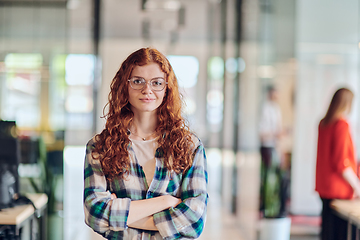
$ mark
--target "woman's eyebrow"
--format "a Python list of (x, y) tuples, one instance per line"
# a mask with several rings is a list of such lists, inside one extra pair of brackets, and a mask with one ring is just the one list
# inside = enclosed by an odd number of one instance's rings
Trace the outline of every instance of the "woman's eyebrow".
[[(165, 80), (165, 77), (159, 76), (160, 77), (155, 77), (150, 79), (150, 80), (159, 79), (160, 78)], [(146, 79), (140, 76), (133, 76), (130, 78), (135, 78), (133, 77), (140, 78), (146, 80)]]

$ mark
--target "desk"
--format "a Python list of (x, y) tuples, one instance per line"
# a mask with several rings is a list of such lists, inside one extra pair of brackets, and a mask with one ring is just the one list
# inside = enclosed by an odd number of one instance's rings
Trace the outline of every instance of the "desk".
[[(30, 231), (32, 231), (33, 223), (36, 218), (34, 215), (34, 210), (33, 205), (30, 204), (26, 205), (22, 205), (11, 208), (3, 209), (0, 213), (0, 227), (8, 227), (9, 231), (17, 237), (16, 239), (20, 239), (21, 233), (21, 229), (25, 224), (30, 223)], [(47, 216), (47, 212), (46, 210), (48, 198), (46, 194), (25, 194), (34, 204), (38, 210), (41, 216), (40, 221), (40, 239), (45, 240), (47, 236), (46, 237), (46, 233), (47, 225), (46, 227)], [(31, 233), (30, 239), (35, 240), (33, 234)]]
[(357, 200), (333, 200), (330, 206), (338, 213), (338, 215), (348, 221), (348, 234), (347, 239), (351, 239), (352, 233), (352, 225), (356, 226), (356, 240), (360, 240), (360, 233), (359, 235), (360, 227), (360, 199), (355, 199)]

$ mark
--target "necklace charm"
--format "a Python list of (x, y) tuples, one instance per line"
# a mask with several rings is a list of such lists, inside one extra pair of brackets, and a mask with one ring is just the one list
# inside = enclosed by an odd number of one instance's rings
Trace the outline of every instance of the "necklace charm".
[(151, 134), (146, 137), (142, 137), (132, 132), (128, 129), (128, 134), (133, 135), (138, 137), (144, 141), (146, 141), (146, 139), (154, 135), (155, 132), (156, 134), (156, 131), (152, 132)]

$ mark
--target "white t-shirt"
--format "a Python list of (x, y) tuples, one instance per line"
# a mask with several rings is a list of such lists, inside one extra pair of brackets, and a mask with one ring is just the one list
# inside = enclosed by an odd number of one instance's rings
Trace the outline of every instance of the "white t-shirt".
[(130, 138), (130, 139), (132, 143), (132, 147), (135, 153), (138, 163), (142, 166), (148, 186), (150, 186), (151, 182), (152, 182), (156, 166), (155, 153), (158, 146), (157, 138), (144, 141), (142, 140), (135, 140)]
[(265, 100), (263, 107), (259, 124), (259, 131), (260, 135), (266, 135), (266, 137), (262, 140), (261, 145), (265, 147), (275, 147), (278, 139), (277, 140), (277, 135), (281, 132), (282, 126), (281, 111), (279, 105), (275, 102), (274, 102), (267, 100), (266, 102)]

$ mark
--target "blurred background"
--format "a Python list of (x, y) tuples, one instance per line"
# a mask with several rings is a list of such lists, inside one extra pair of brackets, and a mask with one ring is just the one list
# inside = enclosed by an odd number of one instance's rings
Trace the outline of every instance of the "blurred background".
[(269, 85), (275, 85), (278, 91), (278, 102), (281, 108), (284, 133), (280, 141), (282, 167), (289, 177), (290, 185), (287, 196), (288, 214), (292, 220), (291, 239), (318, 239), (320, 219), (321, 201), (314, 189), (317, 134), (317, 125), (325, 113), (331, 97), (337, 88), (346, 86), (356, 94), (350, 119), (353, 129), (353, 136), (358, 150), (360, 132), (359, 109), (359, 46), (359, 1), (296, 0), (5, 0), (0, 0), (0, 120), (15, 122), (22, 156), (19, 165), (19, 188), (21, 193), (48, 193), (48, 239), (60, 240), (101, 239), (84, 224), (82, 207), (83, 165), (86, 143), (95, 134), (100, 132), (104, 126), (103, 109), (107, 101), (110, 83), (121, 64), (130, 53), (142, 47), (155, 47), (168, 57), (176, 73), (186, 106), (184, 113), (192, 130), (200, 137), (206, 148), (209, 176), (209, 206), (208, 221), (201, 239), (257, 239), (259, 234), (259, 210), (260, 162), (258, 125), (262, 104), (266, 97), (266, 90)]

